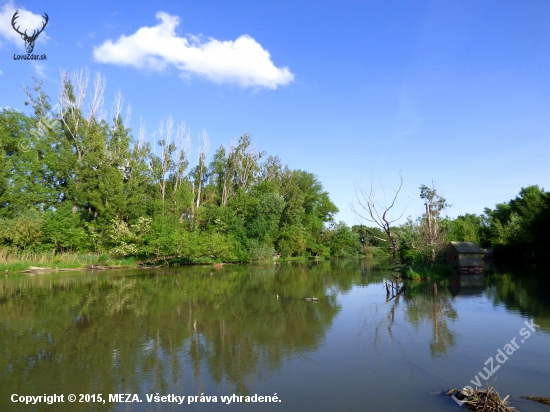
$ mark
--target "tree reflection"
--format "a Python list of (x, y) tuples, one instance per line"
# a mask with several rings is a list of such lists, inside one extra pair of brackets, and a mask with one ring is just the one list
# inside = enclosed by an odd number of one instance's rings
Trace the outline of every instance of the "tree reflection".
[(522, 267), (496, 268), (495, 272), (489, 276), (485, 276), (486, 282), (489, 286), (485, 291), (486, 296), (490, 299), (497, 305), (503, 305), (507, 308), (521, 313), (527, 316), (535, 319), (535, 323), (541, 326), (541, 330), (550, 332), (550, 278), (547, 276), (548, 272), (548, 266), (540, 266), (528, 268)]
[[(183, 384), (185, 370), (193, 370), (194, 382), (212, 381), (219, 385), (225, 382), (232, 384), (238, 394), (247, 394), (246, 378), (263, 371), (280, 368), (285, 358), (315, 350), (340, 309), (336, 301), (336, 294), (349, 290), (361, 275), (359, 270), (352, 270), (344, 263), (322, 262), (311, 266), (304, 264), (285, 264), (267, 267), (232, 266), (213, 272), (208, 267), (162, 270), (153, 273), (135, 272), (123, 276), (83, 275), (76, 279), (55, 275), (4, 279), (0, 287), (0, 410), (7, 410), (7, 396), (33, 384), (33, 393), (141, 393), (144, 383), (153, 392), (165, 393), (174, 382)], [(88, 410), (90, 406), (59, 404), (57, 410)], [(319, 303), (304, 302), (304, 296), (319, 296)], [(95, 404), (94, 410), (108, 410), (112, 406)], [(10, 405), (9, 410), (23, 410), (24, 406)], [(201, 376), (206, 369), (208, 376)]]
[(433, 357), (438, 357), (446, 353), (447, 349), (456, 344), (455, 334), (449, 328), (448, 321), (452, 321), (456, 319), (458, 315), (452, 304), (447, 288), (440, 286), (438, 287), (436, 283), (431, 284), (423, 282), (419, 284), (412, 284), (407, 285), (407, 292), (404, 297), (407, 307), (405, 313), (406, 320), (412, 324), (417, 330), (423, 322), (430, 322), (432, 337), (430, 341), (430, 350)]

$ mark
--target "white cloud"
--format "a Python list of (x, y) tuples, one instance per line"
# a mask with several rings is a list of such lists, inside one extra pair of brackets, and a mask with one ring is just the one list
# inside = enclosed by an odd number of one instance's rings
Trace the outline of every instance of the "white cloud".
[(130, 36), (122, 35), (117, 41), (108, 40), (94, 49), (94, 58), (98, 62), (133, 66), (137, 68), (145, 68), (161, 72), (171, 65), (181, 70), (184, 78), (190, 74), (200, 75), (216, 83), (235, 83), (243, 87), (264, 87), (272, 89), (285, 85), (294, 80), (294, 76), (287, 67), (277, 68), (271, 60), (269, 52), (248, 35), (243, 35), (232, 41), (222, 41), (210, 38), (206, 42), (195, 36), (178, 37), (174, 31), (179, 24), (179, 17), (163, 12), (157, 12), (156, 16), (160, 23), (153, 27), (142, 27)]
[[(12, 19), (16, 11), (19, 11), (15, 26), (22, 32), (26, 30), (28, 34), (32, 34), (34, 30), (42, 28), (44, 20), (43, 16), (39, 14), (35, 14), (26, 10), (22, 7), (16, 6), (11, 0), (0, 7), (0, 37), (9, 41), (15, 44), (24, 50), (25, 44), (20, 34), (17, 33), (12, 26)], [(35, 41), (44, 43), (49, 38), (44, 30)]]
[(32, 60), (32, 65), (35, 71), (39, 77), (46, 78), (45, 72), (46, 68), (46, 66), (42, 64), (37, 63), (33, 61)]

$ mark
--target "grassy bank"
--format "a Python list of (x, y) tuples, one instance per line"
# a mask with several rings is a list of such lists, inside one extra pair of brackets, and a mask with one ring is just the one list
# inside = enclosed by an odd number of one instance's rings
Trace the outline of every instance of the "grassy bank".
[(214, 259), (210, 257), (201, 257), (192, 259), (169, 257), (161, 258), (139, 259), (135, 257), (129, 257), (121, 259), (114, 258), (107, 254), (67, 252), (62, 253), (27, 251), (21, 251), (16, 249), (4, 248), (0, 248), (0, 273), (14, 273), (32, 270), (39, 270), (39, 268), (58, 270), (63, 269), (83, 269), (90, 266), (95, 266), (105, 268), (130, 267), (139, 267), (140, 265), (153, 266), (160, 266), (207, 265), (223, 263), (221, 259)]
[(436, 280), (445, 279), (455, 274), (455, 272), (453, 268), (449, 266), (441, 264), (435, 264), (432, 266), (412, 265), (403, 267), (402, 276), (407, 279), (414, 280)]
[(114, 259), (105, 254), (67, 252), (61, 253), (21, 251), (8, 248), (0, 248), (0, 272), (19, 272), (28, 270), (32, 267), (59, 269), (79, 269), (91, 265), (114, 266), (128, 266), (135, 265), (136, 260), (132, 258), (124, 259)]
[(292, 257), (288, 256), (290, 257), (281, 257), (276, 260), (281, 261), (299, 261), (318, 260), (324, 260), (327, 258), (320, 256), (296, 256)]
[[(172, 256), (144, 258), (130, 257), (122, 259), (113, 258), (109, 254), (69, 252), (57, 253), (52, 252), (22, 251), (14, 248), (0, 247), (0, 273), (13, 273), (39, 269), (40, 268), (57, 270), (62, 269), (83, 269), (90, 266), (99, 266), (104, 268), (149, 266), (174, 266), (197, 265), (208, 265), (224, 263), (220, 258), (213, 258), (209, 256), (199, 257), (192, 259)], [(273, 257), (253, 260), (249, 263), (271, 264), (275, 262), (290, 262), (323, 261), (328, 258), (320, 256), (297, 256), (293, 257), (281, 257), (274, 260)]]

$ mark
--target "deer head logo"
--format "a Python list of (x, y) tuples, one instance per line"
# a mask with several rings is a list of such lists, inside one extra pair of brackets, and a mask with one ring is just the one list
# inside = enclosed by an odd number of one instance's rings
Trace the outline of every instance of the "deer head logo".
[(16, 27), (15, 28), (16, 20), (19, 16), (17, 10), (12, 17), (12, 26), (15, 31), (20, 34), (22, 38), (25, 42), (25, 46), (27, 53), (32, 53), (34, 48), (34, 44), (39, 34), (43, 31), (47, 24), (49, 19), (48, 15), (45, 12), (44, 16), (45, 22), (44, 20), (42, 28), (38, 30), (34, 30), (31, 36), (27, 35), (27, 29), (23, 33), (19, 29), (20, 26)]

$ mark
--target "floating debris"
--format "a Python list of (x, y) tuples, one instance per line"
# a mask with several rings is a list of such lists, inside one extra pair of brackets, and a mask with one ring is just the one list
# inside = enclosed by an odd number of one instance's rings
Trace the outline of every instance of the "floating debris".
[(503, 400), (494, 387), (488, 385), (487, 390), (476, 389), (472, 391), (466, 388), (461, 390), (455, 388), (446, 393), (447, 395), (455, 397), (466, 404), (469, 411), (484, 412), (518, 412), (515, 408), (508, 406), (507, 400), (509, 396), (508, 394)]

